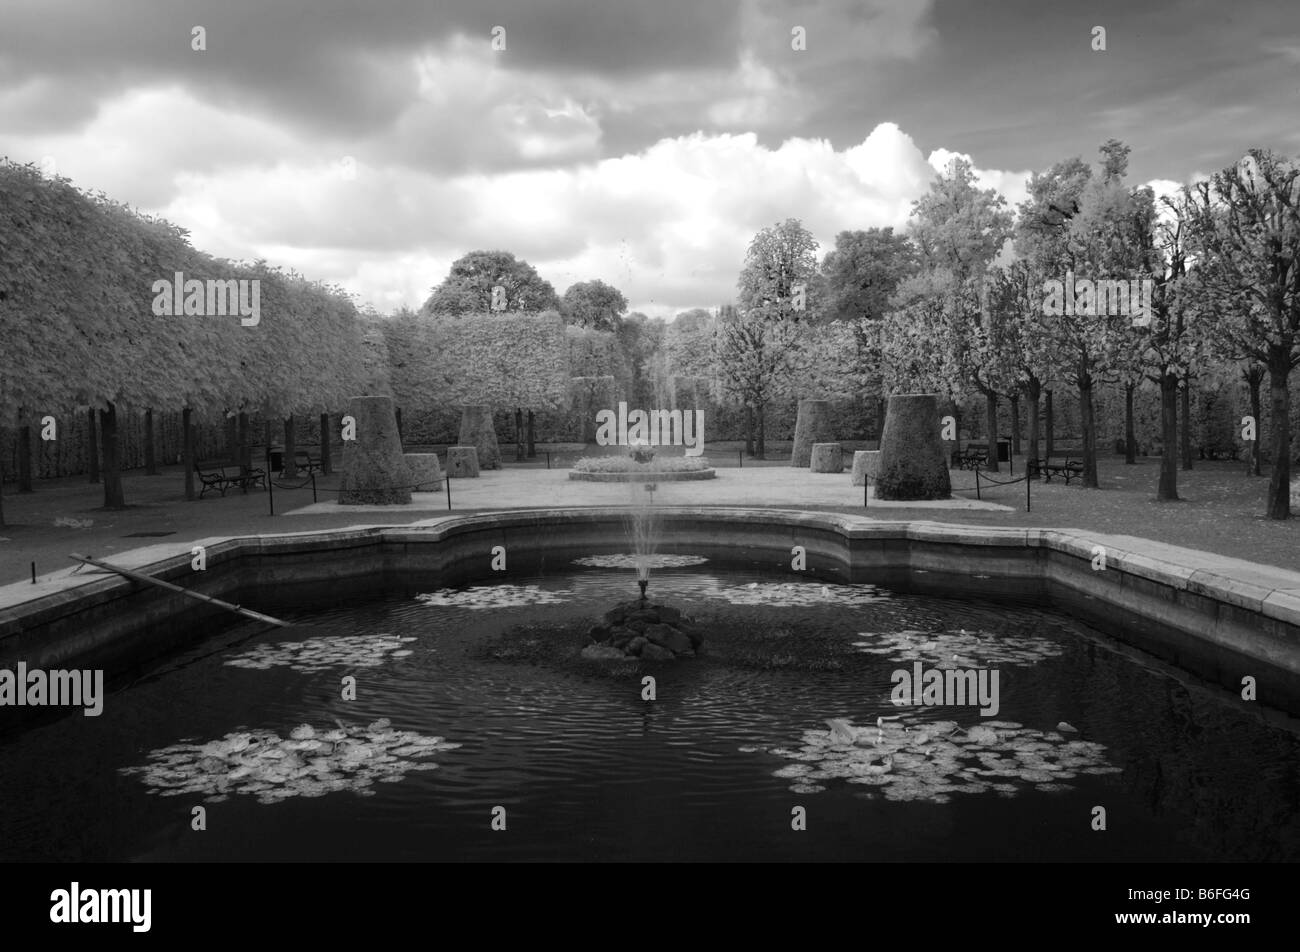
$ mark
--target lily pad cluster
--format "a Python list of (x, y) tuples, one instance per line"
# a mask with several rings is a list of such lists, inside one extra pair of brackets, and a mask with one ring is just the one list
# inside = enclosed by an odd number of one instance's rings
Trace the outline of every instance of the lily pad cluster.
[(989, 632), (961, 630), (939, 632), (909, 630), (879, 633), (863, 632), (858, 636), (872, 640), (852, 642), (864, 653), (900, 658), (930, 660), (937, 669), (987, 667), (1008, 664), (1032, 665), (1044, 659), (1060, 655), (1063, 650), (1058, 644), (1044, 639), (1007, 639)]
[(721, 587), (708, 593), (712, 597), (724, 599), (734, 605), (766, 605), (776, 607), (831, 605), (846, 607), (887, 600), (891, 597), (888, 591), (869, 584), (825, 584), (818, 582), (756, 582), (745, 585)]
[[(950, 802), (952, 795), (993, 793), (1011, 798), (1031, 787), (1043, 793), (1070, 789), (1069, 781), (1083, 774), (1104, 774), (1122, 772), (1106, 760), (1104, 745), (1083, 740), (1068, 740), (1056, 731), (1041, 732), (1011, 721), (991, 721), (964, 729), (952, 720), (925, 722), (897, 714), (890, 719), (878, 718), (875, 727), (856, 726), (844, 719), (827, 720), (828, 730), (805, 730), (801, 749), (772, 748), (767, 752), (793, 762), (775, 771), (775, 776), (792, 781), (791, 792), (807, 795), (824, 791), (828, 782), (839, 780), (865, 787), (868, 797), (880, 796), (891, 801)], [(763, 748), (742, 746), (741, 752), (752, 753)]]
[(258, 645), (225, 661), (228, 666), (262, 670), (278, 667), (288, 667), (300, 673), (314, 674), (336, 666), (355, 667), (376, 667), (388, 660), (407, 657), (413, 652), (402, 646), (417, 640), (413, 637), (401, 637), (390, 634), (326, 637), (302, 641)]
[(316, 797), (345, 789), (362, 796), (371, 796), (374, 782), (400, 782), (408, 771), (437, 769), (438, 763), (418, 760), (462, 745), (408, 731), (393, 730), (389, 719), (381, 718), (368, 725), (319, 730), (305, 723), (293, 729), (287, 739), (270, 730), (233, 732), (208, 743), (182, 743), (151, 752), (146, 765), (120, 768), (121, 774), (139, 776), (151, 794), (162, 796), (201, 796), (211, 803), (223, 802), (233, 795), (255, 796), (260, 804), (271, 804), (295, 797)]
[(416, 599), (431, 607), (457, 607), (478, 610), (548, 604), (560, 604), (569, 601), (569, 593), (545, 590), (535, 585), (498, 584), (477, 586), (466, 589), (445, 589), (416, 595)]
[(610, 555), (585, 557), (574, 560), (574, 564), (589, 567), (605, 568), (634, 569), (643, 564), (652, 569), (663, 569), (693, 566), (707, 563), (708, 559), (702, 556), (657, 554), (642, 556), (627, 553)]

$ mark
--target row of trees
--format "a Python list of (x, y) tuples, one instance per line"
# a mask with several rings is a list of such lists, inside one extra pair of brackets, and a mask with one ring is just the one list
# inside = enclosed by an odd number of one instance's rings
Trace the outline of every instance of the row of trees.
[[(990, 432), (996, 435), (1000, 400), (1027, 403), (1029, 455), (1039, 456), (1039, 400), (1055, 386), (1072, 385), (1078, 394), (1083, 435), (1084, 486), (1098, 487), (1095, 395), (1102, 384), (1125, 388), (1129, 462), (1134, 461), (1133, 404), (1135, 391), (1147, 380), (1161, 391), (1163, 457), (1157, 497), (1176, 500), (1179, 394), (1186, 427), (1192, 383), (1198, 376), (1240, 374), (1250, 389), (1253, 416), (1262, 431), (1261, 382), (1268, 379), (1271, 473), (1266, 514), (1288, 518), (1291, 458), (1290, 372), (1300, 361), (1300, 176), (1296, 165), (1257, 149), (1233, 166), (1159, 201), (1150, 188), (1126, 185), (1128, 147), (1112, 139), (1103, 145), (1097, 170), (1075, 157), (1031, 177), (1028, 198), (1014, 213), (996, 190), (978, 188), (970, 164), (957, 159), (916, 202), (905, 234), (886, 229), (844, 232), (819, 265), (815, 240), (795, 218), (764, 230), (752, 241), (739, 278), (737, 303), (710, 316), (678, 318), (667, 337), (670, 370), (701, 375), (753, 412), (759, 453), (763, 452), (763, 408), (776, 396), (827, 396), (873, 389), (884, 394), (904, 388), (983, 396)], [(1084, 291), (1065, 308), (1048, 306), (1047, 284), (1071, 276), (1149, 283), (1149, 313), (1135, 315), (1129, 307), (1091, 306)]]
[[(360, 385), (363, 326), (348, 294), (265, 264), (222, 260), (195, 250), (183, 228), (138, 213), (99, 194), (84, 194), (64, 179), (45, 179), (35, 167), (0, 162), (0, 336), (6, 356), (0, 369), (0, 425), (30, 428), (48, 414), (58, 419), (80, 410), (98, 414), (103, 441), (105, 506), (125, 505), (117, 456), (117, 415), (120, 409), (183, 409), (187, 423), (256, 412), (278, 417), (336, 406)], [(175, 282), (178, 272), (184, 281), (258, 281), (260, 320), (246, 325), (238, 315), (155, 314), (156, 281)]]

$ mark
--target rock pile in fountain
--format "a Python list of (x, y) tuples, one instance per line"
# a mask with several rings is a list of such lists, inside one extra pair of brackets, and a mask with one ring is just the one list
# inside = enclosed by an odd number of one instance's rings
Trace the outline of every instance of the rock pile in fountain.
[(602, 623), (590, 629), (591, 643), (581, 651), (583, 657), (596, 660), (636, 657), (649, 660), (671, 660), (675, 658), (694, 656), (703, 640), (693, 622), (676, 609), (636, 599), (618, 606), (606, 613)]

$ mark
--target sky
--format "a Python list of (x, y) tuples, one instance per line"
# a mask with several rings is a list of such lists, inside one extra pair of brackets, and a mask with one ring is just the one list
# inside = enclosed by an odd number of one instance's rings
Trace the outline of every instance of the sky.
[(0, 0), (0, 156), (35, 165), (186, 228), (197, 248), (220, 257), (267, 261), (347, 289), (382, 312), (421, 305), (459, 256), (476, 249), (504, 249), (530, 262), (561, 294), (572, 283), (598, 278), (622, 290), (632, 308), (658, 318), (732, 301), (748, 244), (759, 230), (788, 218), (800, 219), (827, 252), (840, 230), (906, 226), (912, 203), (955, 155), (971, 161), (980, 183), (1019, 203), (1029, 174), (1076, 155), (1092, 163), (1109, 137), (1131, 145), (1129, 179), (1164, 192), (1237, 161), (1249, 147), (1300, 154), (1300, 4), (1290, 0), (1088, 0), (468, 0)]

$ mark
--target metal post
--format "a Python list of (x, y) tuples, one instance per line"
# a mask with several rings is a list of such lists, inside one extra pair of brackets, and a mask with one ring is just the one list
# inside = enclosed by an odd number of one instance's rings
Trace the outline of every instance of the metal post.
[(977, 500), (983, 499), (980, 492), (980, 486), (979, 471), (978, 464), (975, 464), (976, 489), (977, 491)]
[(1025, 477), (1026, 483), (1026, 511), (1030, 513), (1031, 509), (1030, 486), (1031, 481), (1029, 475), (1028, 469), (1027, 468)]
[(313, 495), (313, 502), (316, 503), (317, 501), (317, 490), (315, 474), (314, 472), (310, 474), (312, 483)]
[(36, 564), (33, 560), (31, 564), (32, 584), (37, 584)]
[(268, 471), (266, 477), (266, 483), (268, 488), (268, 492), (270, 508), (270, 515), (274, 516), (274, 498), (273, 494), (274, 480), (269, 471), (269, 462), (268, 465)]
[(869, 475), (864, 473), (864, 507), (869, 507)]
[(551, 453), (546, 451), (547, 465), (547, 469), (550, 470), (551, 468)]
[(452, 509), (451, 497), (450, 482), (451, 477), (448, 473), (445, 477), (445, 481), (447, 498), (447, 507), (449, 511)]
[(738, 450), (738, 467), (743, 469), (743, 450)]

